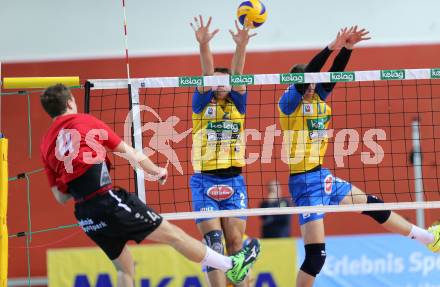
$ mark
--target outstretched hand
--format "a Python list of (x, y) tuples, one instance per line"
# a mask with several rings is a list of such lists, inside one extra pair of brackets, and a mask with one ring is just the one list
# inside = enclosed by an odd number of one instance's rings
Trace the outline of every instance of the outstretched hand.
[(241, 29), (238, 24), (237, 19), (235, 22), (235, 26), (237, 31), (235, 34), (234, 31), (230, 29), (229, 31), (232, 36), (233, 39), (237, 46), (246, 46), (248, 43), (250, 38), (251, 38), (258, 34), (256, 33), (249, 34), (250, 29), (245, 27), (244, 27)]
[(348, 49), (352, 49), (354, 46), (355, 45), (360, 42), (363, 41), (371, 39), (371, 37), (366, 37), (369, 33), (370, 32), (365, 29), (362, 29), (358, 31), (356, 30), (358, 29), (357, 25), (351, 28), (352, 30), (351, 32), (346, 39), (346, 41), (344, 47)]
[(157, 179), (161, 185), (164, 185), (166, 183), (168, 175), (168, 172), (166, 168), (160, 168), (160, 170), (158, 174), (157, 175)]
[(192, 21), (190, 24), (195, 33), (196, 38), (200, 45), (207, 44), (219, 31), (219, 29), (213, 30), (215, 31), (210, 32), (209, 29), (212, 19), (212, 17), (209, 17), (208, 21), (205, 27), (204, 23), (203, 18), (200, 14), (199, 17), (194, 17), (194, 24)]
[(328, 45), (328, 48), (331, 50), (338, 50), (345, 46), (347, 40), (350, 34), (353, 30), (353, 26), (349, 29), (346, 27), (341, 29), (340, 30), (337, 34), (336, 38)]

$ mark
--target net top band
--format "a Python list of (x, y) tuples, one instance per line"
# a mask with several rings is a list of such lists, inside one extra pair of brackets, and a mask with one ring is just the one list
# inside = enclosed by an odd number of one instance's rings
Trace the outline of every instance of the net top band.
[[(339, 82), (383, 81), (396, 80), (419, 80), (440, 79), (440, 68), (434, 68), (430, 69), (404, 69), (386, 70), (335, 72), (307, 73), (262, 74), (231, 75), (219, 76), (193, 76), (171, 77), (135, 78), (130, 79), (132, 85), (141, 88), (165, 88), (186, 87), (230, 85), (230, 86), (241, 85), (262, 85), (285, 84), (316, 83)], [(105, 89), (126, 88), (128, 84), (128, 79), (93, 79), (88, 81), (93, 85), (92, 89)]]

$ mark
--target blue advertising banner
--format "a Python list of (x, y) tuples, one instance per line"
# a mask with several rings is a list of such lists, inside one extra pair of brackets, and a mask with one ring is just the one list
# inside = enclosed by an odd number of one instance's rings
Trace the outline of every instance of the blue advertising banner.
[[(397, 235), (364, 235), (360, 236), (327, 237), (326, 242), (327, 260), (315, 283), (314, 287), (350, 287), (354, 286), (361, 287), (381, 286), (418, 287), (440, 287), (440, 254), (433, 253), (420, 243), (405, 237)], [(299, 239), (297, 248), (298, 260), (298, 268), (302, 264), (304, 257), (303, 241)]]

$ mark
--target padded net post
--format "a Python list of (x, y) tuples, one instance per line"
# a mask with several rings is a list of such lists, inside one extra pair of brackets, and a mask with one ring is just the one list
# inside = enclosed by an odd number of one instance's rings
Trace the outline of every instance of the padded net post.
[(0, 132), (0, 287), (7, 287), (8, 263), (8, 237), (7, 218), (8, 196), (8, 140), (2, 136)]

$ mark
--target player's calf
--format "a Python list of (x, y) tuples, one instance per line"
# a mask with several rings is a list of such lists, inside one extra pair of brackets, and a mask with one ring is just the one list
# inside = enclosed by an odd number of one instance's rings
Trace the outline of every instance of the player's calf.
[[(223, 236), (223, 232), (220, 230), (212, 230), (204, 235), (204, 241), (206, 245), (218, 253), (223, 255), (224, 253)], [(216, 270), (215, 268), (208, 266), (207, 268), (207, 272), (211, 271)]]
[(134, 286), (134, 281), (135, 269), (134, 262), (130, 253), (127, 248), (128, 247), (124, 247), (124, 248), (118, 258), (117, 258), (112, 261), (117, 271), (118, 282), (118, 286), (126, 287), (130, 287)]

